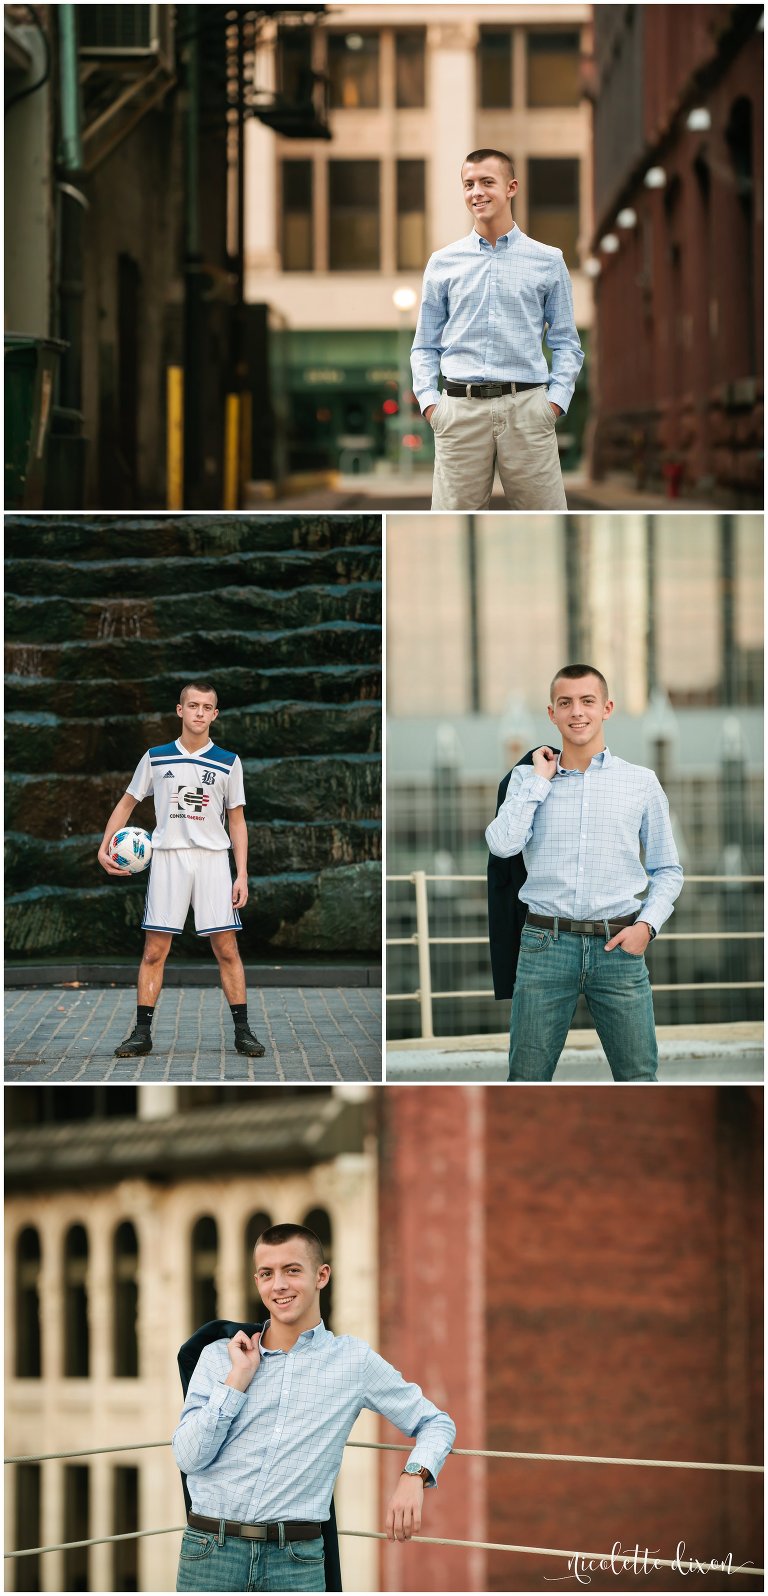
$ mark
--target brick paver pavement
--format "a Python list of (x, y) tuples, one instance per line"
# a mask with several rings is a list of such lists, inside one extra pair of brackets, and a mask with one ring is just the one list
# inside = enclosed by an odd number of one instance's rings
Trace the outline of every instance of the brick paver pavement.
[(5, 1081), (10, 1082), (107, 1082), (120, 1083), (174, 1081), (279, 1083), (381, 1080), (381, 989), (372, 988), (269, 988), (249, 992), (249, 1018), (252, 1029), (267, 1048), (264, 1059), (250, 1059), (235, 1052), (231, 1016), (220, 989), (183, 987), (166, 989), (159, 1001), (153, 1027), (153, 1053), (137, 1060), (114, 1058), (114, 1049), (135, 1025), (135, 992), (129, 989), (30, 989), (6, 992), (5, 1031)]

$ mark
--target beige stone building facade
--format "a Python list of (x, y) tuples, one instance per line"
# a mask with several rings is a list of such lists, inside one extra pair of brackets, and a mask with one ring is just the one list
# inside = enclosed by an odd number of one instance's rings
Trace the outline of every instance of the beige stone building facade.
[[(18, 1123), (26, 1090), (11, 1088), (7, 1112), (6, 1323), (6, 1456), (169, 1441), (183, 1401), (175, 1362), (178, 1348), (196, 1326), (210, 1317), (257, 1317), (247, 1261), (254, 1234), (268, 1222), (306, 1222), (325, 1232), (333, 1265), (331, 1327), (376, 1343), (377, 1331), (376, 1142), (367, 1132), (367, 1087), (247, 1092), (247, 1100), (222, 1102), (220, 1089), (163, 1087), (138, 1087), (135, 1112), (116, 1116), (102, 1105), (80, 1120), (60, 1102), (88, 1089), (65, 1086), (47, 1119), (29, 1124)], [(48, 1544), (184, 1524), (181, 1482), (169, 1446), (6, 1468), (6, 1546)], [(174, 1590), (179, 1534), (151, 1534), (137, 1541), (14, 1561), (7, 1565), (10, 1590)], [(335, 1495), (339, 1526), (377, 1529), (378, 1475), (375, 1452), (348, 1451)], [(374, 1589), (377, 1546), (374, 1540), (341, 1539), (345, 1587)], [(362, 1415), (354, 1438), (375, 1438), (375, 1417)]]

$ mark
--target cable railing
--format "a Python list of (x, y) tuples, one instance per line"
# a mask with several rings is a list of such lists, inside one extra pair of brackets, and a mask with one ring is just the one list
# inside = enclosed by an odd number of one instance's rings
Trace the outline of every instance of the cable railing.
[[(410, 992), (386, 992), (387, 1002), (419, 1004), (422, 1041), (435, 1040), (433, 1004), (439, 1000), (494, 999), (493, 988), (464, 988), (453, 990), (433, 990), (430, 950), (433, 946), (488, 946), (488, 935), (430, 936), (430, 917), (428, 883), (486, 884), (486, 874), (431, 874), (418, 870), (411, 873), (387, 875), (387, 883), (408, 883), (414, 887), (416, 929), (409, 936), (385, 938), (387, 947), (416, 947), (418, 963), (418, 986)], [(747, 990), (762, 989), (765, 982), (758, 980), (719, 980), (690, 982), (652, 983), (653, 992), (691, 992)], [(734, 942), (763, 940), (763, 931), (736, 930), (690, 931), (669, 932), (665, 929), (663, 935), (664, 942)], [(686, 875), (686, 885), (702, 883), (722, 885), (763, 884), (763, 875), (702, 875)]]
[[(764, 1474), (763, 1465), (682, 1460), (632, 1458), (583, 1454), (565, 1454), (483, 1449), (452, 1448), (451, 1456), (534, 1462), (670, 1469), (750, 1474)], [(621, 1565), (634, 1554), (616, 1553), (616, 1543), (610, 1552), (601, 1552), (419, 1535), (411, 1538), (413, 1543), (565, 1559), (569, 1562), (610, 1566), (616, 1559)], [(182, 1524), (151, 1530), (140, 1530), (4, 1552), (5, 1560), (83, 1549), (98, 1545), (115, 1544), (157, 1536), (182, 1533), (187, 1525)], [(170, 1440), (11, 1456), (3, 1459), (6, 1466), (138, 1451), (171, 1446)], [(729, 1577), (738, 1574), (762, 1579), (767, 1571), (750, 1563), (735, 1565), (726, 1560), (664, 1559), (653, 1553), (652, 1567), (674, 1569), (681, 1573), (727, 1571)], [(346, 1448), (388, 1452), (410, 1452), (412, 1447), (402, 1443), (379, 1443), (363, 1441), (347, 1441)], [(339, 1537), (387, 1540), (386, 1533), (379, 1531), (338, 1528)]]

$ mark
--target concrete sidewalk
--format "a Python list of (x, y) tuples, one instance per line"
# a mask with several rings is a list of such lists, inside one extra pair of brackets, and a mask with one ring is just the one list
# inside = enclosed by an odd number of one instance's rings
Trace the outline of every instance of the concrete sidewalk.
[(113, 988), (19, 990), (5, 993), (5, 1081), (17, 1083), (251, 1082), (260, 1084), (381, 1080), (381, 990), (374, 988), (271, 988), (249, 993), (249, 1017), (252, 1029), (267, 1048), (264, 1059), (250, 1059), (235, 1052), (231, 1016), (220, 989), (177, 987), (162, 992), (153, 1027), (153, 1053), (135, 1060), (114, 1058), (114, 1049), (135, 1025), (135, 992)]
[[(659, 1052), (659, 1084), (683, 1083), (702, 1084), (763, 1081), (763, 1026), (755, 1021), (731, 1024), (657, 1028)], [(437, 1039), (431, 1044), (401, 1042), (389, 1044), (386, 1055), (386, 1077), (389, 1082), (433, 1082), (497, 1083), (507, 1081), (508, 1037), (490, 1035), (479, 1037)], [(554, 1074), (555, 1083), (610, 1083), (613, 1075), (594, 1031), (571, 1032)]]

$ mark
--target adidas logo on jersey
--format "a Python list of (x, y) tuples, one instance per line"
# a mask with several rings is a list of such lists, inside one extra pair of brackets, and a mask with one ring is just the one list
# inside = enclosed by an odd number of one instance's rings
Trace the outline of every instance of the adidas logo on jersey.
[(173, 774), (171, 770), (165, 772), (163, 779), (173, 779)]

